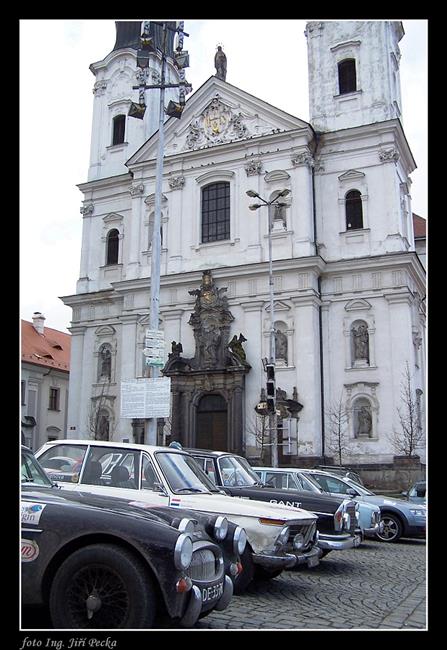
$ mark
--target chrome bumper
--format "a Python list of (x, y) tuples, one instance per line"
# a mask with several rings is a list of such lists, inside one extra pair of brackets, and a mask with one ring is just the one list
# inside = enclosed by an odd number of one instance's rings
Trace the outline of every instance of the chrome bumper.
[(295, 566), (300, 566), (306, 564), (310, 568), (319, 564), (319, 560), (322, 554), (322, 549), (318, 546), (314, 546), (309, 552), (301, 554), (297, 553), (295, 556), (296, 560)]
[(193, 585), (191, 589), (191, 593), (187, 608), (184, 615), (180, 620), (180, 625), (186, 627), (190, 627), (196, 623), (198, 619), (202, 609), (202, 598), (200, 590), (196, 585)]
[[(202, 611), (203, 603), (202, 595), (200, 589), (194, 584), (191, 589), (190, 598), (185, 612), (183, 616), (180, 620), (180, 625), (184, 627), (192, 627), (197, 621)], [(233, 595), (233, 582), (229, 576), (225, 575), (224, 578), (223, 593), (212, 609), (221, 611), (227, 608)]]
[(331, 535), (322, 534), (320, 533), (318, 541), (318, 545), (320, 549), (327, 550), (344, 550), (352, 548), (359, 546), (362, 540), (360, 535), (353, 536), (349, 534)]
[(285, 569), (290, 568), (296, 565), (296, 556), (291, 554), (287, 553), (283, 555), (270, 555), (267, 553), (261, 553), (257, 554), (253, 554), (253, 562), (263, 567), (270, 569), (278, 569), (280, 568)]
[(231, 579), (228, 575), (225, 575), (224, 584), (224, 590), (223, 594), (217, 603), (214, 609), (218, 611), (221, 611), (227, 608), (230, 602), (233, 595), (233, 589), (234, 591), (233, 583)]

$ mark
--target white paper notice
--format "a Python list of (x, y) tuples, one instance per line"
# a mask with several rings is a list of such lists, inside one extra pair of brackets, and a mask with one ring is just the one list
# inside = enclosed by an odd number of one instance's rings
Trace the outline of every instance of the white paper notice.
[(170, 387), (171, 381), (169, 377), (164, 377), (160, 378), (144, 378), (121, 381), (121, 418), (148, 418), (169, 417), (170, 413)]

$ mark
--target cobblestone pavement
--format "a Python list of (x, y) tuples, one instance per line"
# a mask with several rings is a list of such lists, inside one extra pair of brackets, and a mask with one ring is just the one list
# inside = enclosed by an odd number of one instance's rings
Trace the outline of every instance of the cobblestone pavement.
[(313, 569), (300, 569), (284, 572), (278, 577), (269, 581), (251, 585), (243, 595), (234, 597), (228, 608), (221, 612), (213, 612), (195, 625), (195, 629), (318, 629), (338, 630), (373, 629), (426, 629), (426, 546), (423, 540), (402, 540), (394, 545), (368, 540), (358, 548), (347, 551), (332, 552)]
[[(426, 605), (426, 543), (422, 540), (401, 540), (394, 545), (368, 540), (357, 549), (331, 552), (313, 569), (302, 568), (284, 572), (273, 580), (253, 583), (244, 594), (233, 597), (229, 607), (221, 612), (215, 611), (201, 620), (191, 629), (198, 630), (411, 630), (427, 630)], [(36, 611), (31, 617), (26, 616), (22, 622), (22, 629), (51, 629), (48, 616)], [(175, 629), (171, 623), (158, 629)]]

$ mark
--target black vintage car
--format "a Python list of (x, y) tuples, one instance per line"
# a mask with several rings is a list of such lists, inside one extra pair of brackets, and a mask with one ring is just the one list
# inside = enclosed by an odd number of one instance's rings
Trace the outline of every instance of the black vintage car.
[(356, 547), (361, 543), (361, 533), (357, 521), (357, 507), (355, 502), (338, 497), (328, 496), (307, 491), (276, 489), (261, 483), (258, 477), (246, 459), (233, 453), (198, 449), (184, 449), (198, 461), (200, 466), (216, 485), (232, 496), (284, 504), (309, 511), (318, 516), (317, 528), (319, 534), (318, 543), (323, 556), (332, 550), (341, 550)]
[[(233, 593), (233, 582), (225, 572), (222, 549), (195, 517), (184, 518), (182, 512), (176, 512), (176, 520), (162, 509), (130, 506), (127, 501), (60, 489), (50, 481), (30, 450), (22, 448), (21, 481), (21, 592), (23, 605), (48, 605), (54, 628), (151, 628), (160, 619), (167, 617), (188, 628), (213, 609), (220, 610), (227, 608)], [(215, 524), (216, 535), (220, 538), (228, 523), (222, 516)]]

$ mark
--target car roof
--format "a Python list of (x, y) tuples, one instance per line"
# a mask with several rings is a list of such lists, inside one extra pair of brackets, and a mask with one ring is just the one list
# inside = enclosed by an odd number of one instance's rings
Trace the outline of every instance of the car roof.
[(130, 443), (118, 441), (103, 441), (87, 439), (59, 439), (46, 442), (44, 446), (48, 447), (62, 444), (67, 445), (91, 445), (100, 446), (106, 448), (123, 448), (154, 451), (165, 451), (169, 450), (170, 452), (179, 453), (186, 451), (170, 447), (158, 446), (135, 443)]
[(302, 471), (302, 470), (298, 468), (282, 467), (275, 467), (277, 468), (271, 467), (257, 466), (253, 466), (254, 471), (255, 470), (262, 470), (266, 471), (279, 472), (279, 471), (284, 472), (298, 472)]
[(216, 451), (207, 449), (189, 448), (183, 448), (183, 450), (191, 454), (197, 453), (201, 453), (209, 455), (214, 457), (218, 457), (228, 455), (235, 456), (239, 456), (239, 454), (234, 454), (230, 452)]

